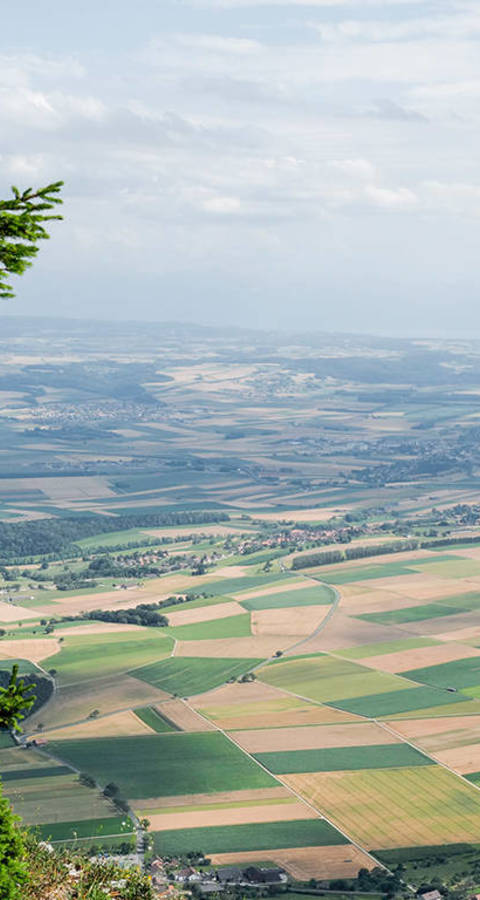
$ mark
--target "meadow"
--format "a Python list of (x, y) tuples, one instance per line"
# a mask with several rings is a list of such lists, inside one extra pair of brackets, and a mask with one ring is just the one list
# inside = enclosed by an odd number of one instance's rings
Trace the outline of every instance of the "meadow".
[(261, 659), (183, 658), (174, 657), (158, 663), (132, 670), (130, 674), (136, 678), (162, 690), (178, 696), (188, 696), (208, 691), (222, 684), (230, 679), (236, 678), (251, 670), (254, 666), (262, 661)]

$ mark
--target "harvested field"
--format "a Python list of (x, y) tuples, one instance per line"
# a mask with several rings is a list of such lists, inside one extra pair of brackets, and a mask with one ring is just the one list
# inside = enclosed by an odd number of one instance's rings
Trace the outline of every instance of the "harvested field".
[(253, 635), (248, 637), (195, 640), (186, 641), (179, 640), (175, 649), (175, 657), (185, 657), (228, 658), (232, 659), (236, 658), (245, 659), (249, 658), (260, 660), (269, 658), (286, 643), (285, 637), (281, 638), (273, 636)]
[[(222, 792), (216, 792), (214, 796), (210, 794), (199, 794), (177, 795), (173, 797), (161, 797), (161, 809), (187, 807), (193, 808), (203, 806), (224, 806), (261, 805), (262, 801), (280, 802), (286, 799), (290, 801), (294, 799), (293, 795), (283, 786), (246, 790), (237, 790)], [(144, 811), (157, 809), (159, 804), (159, 797), (141, 799), (138, 808)]]
[(386, 655), (374, 656), (363, 659), (363, 664), (386, 672), (397, 673), (407, 672), (420, 666), (433, 666), (458, 660), (469, 658), (476, 655), (480, 658), (480, 650), (475, 653), (470, 646), (452, 643), (447, 644), (410, 649)]
[(455, 748), (438, 751), (435, 755), (438, 760), (461, 774), (470, 774), (479, 771), (480, 759), (480, 743), (476, 743)]
[(372, 771), (319, 774), (303, 774), (284, 776), (284, 780), (340, 827), (344, 828), (351, 836), (365, 847), (383, 849), (402, 846), (444, 845), (448, 843), (477, 841), (480, 825), (480, 793), (440, 766), (433, 766), (407, 769), (387, 769)]
[(126, 632), (142, 631), (142, 627), (138, 625), (126, 624), (104, 623), (99, 621), (73, 627), (62, 628), (58, 634), (63, 637), (67, 636), (108, 634), (116, 634)]
[(469, 744), (476, 740), (480, 741), (480, 717), (466, 716), (450, 716), (433, 719), (417, 719), (395, 722), (392, 726), (396, 732), (416, 743), (423, 748), (433, 752)]
[(157, 704), (158, 709), (160, 714), (165, 716), (169, 720), (180, 730), (186, 732), (198, 732), (214, 730), (214, 726), (204, 719), (188, 706), (180, 700), (169, 700), (161, 704)]
[(451, 631), (442, 632), (435, 635), (435, 639), (439, 641), (453, 641), (464, 642), (472, 646), (476, 646), (480, 641), (480, 623), (477, 625), (464, 627)]
[(57, 638), (32, 638), (32, 639), (4, 641), (0, 643), (0, 658), (26, 659), (36, 663), (50, 657), (59, 651), (60, 647)]
[(60, 729), (48, 730), (48, 740), (58, 740), (102, 737), (125, 736), (140, 734), (149, 734), (154, 733), (132, 711), (128, 710), (77, 724)]
[[(253, 610), (251, 614), (252, 633), (256, 635), (276, 635), (289, 638), (305, 636), (311, 634), (328, 613), (329, 606), (307, 606), (305, 607), (291, 607), (276, 609)], [(286, 643), (293, 643), (292, 639)]]
[(232, 616), (244, 615), (245, 611), (241, 605), (233, 600), (229, 602), (191, 609), (181, 610), (171, 612), (168, 610), (164, 613), (167, 615), (170, 626), (178, 626), (194, 624), (211, 620), (215, 620)]
[(152, 831), (176, 829), (228, 826), (253, 823), (289, 821), (301, 819), (317, 818), (317, 814), (307, 805), (299, 801), (297, 802), (285, 802), (266, 805), (196, 810), (189, 809), (183, 812), (168, 812), (148, 815)]
[[(387, 590), (405, 597), (426, 601), (440, 599), (451, 592), (451, 586), (447, 586), (447, 584), (443, 578), (436, 577), (422, 573), (414, 575), (407, 575), (399, 576), (394, 579), (379, 579), (370, 585), (372, 588), (380, 590)], [(472, 592), (472, 584), (468, 582), (464, 582), (459, 579), (455, 581), (455, 592), (459, 594)]]
[[(268, 858), (277, 865), (286, 869), (293, 879), (306, 881), (312, 878), (321, 879), (342, 878), (355, 878), (360, 868), (371, 869), (374, 864), (371, 858), (351, 844), (346, 845), (298, 848), (272, 850), (268, 851)], [(235, 866), (264, 861), (265, 857), (265, 850), (256, 850), (240, 853), (229, 853), (211, 854), (212, 863), (219, 866), (230, 865)]]
[(132, 707), (136, 707), (160, 703), (169, 697), (166, 693), (128, 675), (117, 675), (82, 683), (59, 688), (52, 700), (26, 721), (25, 730), (29, 732), (34, 729), (38, 721), (43, 722), (46, 728), (57, 727), (84, 719), (95, 709), (99, 709), (101, 714)]
[(9, 623), (32, 618), (32, 611), (24, 608), (19, 605), (10, 604), (0, 599), (0, 622), (5, 623)]
[(279, 750), (286, 751), (373, 745), (398, 743), (402, 738), (397, 738), (375, 723), (366, 722), (357, 724), (341, 725), (327, 725), (291, 728), (261, 729), (249, 731), (239, 731), (235, 732), (234, 738), (244, 749), (253, 754)]
[(340, 608), (319, 635), (313, 638), (302, 647), (302, 651), (310, 653), (325, 650), (347, 649), (364, 644), (370, 644), (374, 642), (386, 642), (398, 639), (405, 639), (405, 630), (389, 626), (380, 625), (360, 619), (345, 615)]
[[(445, 616), (428, 619), (424, 621), (409, 622), (407, 627), (408, 633), (419, 635), (429, 635), (435, 637), (451, 628), (452, 633), (458, 629), (469, 628), (480, 625), (480, 610), (463, 612), (458, 612), (457, 610), (453, 613)], [(443, 607), (448, 611), (447, 607)]]

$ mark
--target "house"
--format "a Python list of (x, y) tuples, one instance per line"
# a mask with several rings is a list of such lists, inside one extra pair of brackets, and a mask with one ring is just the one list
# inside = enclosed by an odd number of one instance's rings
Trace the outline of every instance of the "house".
[(191, 883), (198, 882), (202, 880), (202, 875), (190, 866), (188, 866), (183, 869), (175, 873), (175, 881), (183, 883)]
[(246, 880), (252, 884), (287, 884), (287, 876), (283, 869), (277, 868), (266, 869), (254, 866), (249, 866), (243, 873)]
[(224, 884), (229, 883), (238, 883), (242, 882), (243, 878), (242, 872), (240, 869), (233, 867), (225, 867), (217, 871), (217, 878), (219, 882)]
[(431, 890), (433, 891), (428, 891), (419, 895), (421, 900), (442, 900), (442, 896), (438, 890)]

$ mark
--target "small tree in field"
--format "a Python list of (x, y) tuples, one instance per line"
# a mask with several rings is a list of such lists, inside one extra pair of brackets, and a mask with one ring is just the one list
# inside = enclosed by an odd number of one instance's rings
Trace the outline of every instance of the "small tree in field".
[(21, 193), (16, 187), (12, 187), (12, 197), (6, 200), (0, 201), (0, 299), (9, 299), (14, 297), (14, 292), (6, 279), (12, 274), (21, 275), (32, 265), (32, 260), (39, 252), (38, 241), (50, 238), (43, 223), (56, 219), (62, 219), (61, 215), (48, 213), (63, 202), (58, 195), (64, 183), (60, 181), (36, 190), (29, 188)]

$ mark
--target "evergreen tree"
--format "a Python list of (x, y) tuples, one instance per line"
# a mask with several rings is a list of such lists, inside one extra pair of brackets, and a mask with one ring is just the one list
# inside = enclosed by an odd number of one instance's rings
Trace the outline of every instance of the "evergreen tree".
[(63, 202), (58, 195), (64, 183), (60, 181), (36, 190), (29, 188), (21, 193), (14, 185), (12, 189), (12, 198), (0, 202), (0, 299), (9, 299), (15, 296), (7, 279), (10, 274), (22, 275), (31, 264), (38, 251), (37, 241), (48, 239), (49, 235), (43, 223), (55, 219), (62, 219), (61, 215), (47, 213)]

